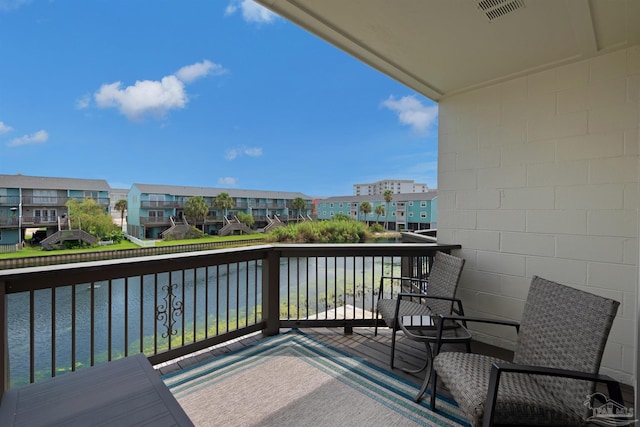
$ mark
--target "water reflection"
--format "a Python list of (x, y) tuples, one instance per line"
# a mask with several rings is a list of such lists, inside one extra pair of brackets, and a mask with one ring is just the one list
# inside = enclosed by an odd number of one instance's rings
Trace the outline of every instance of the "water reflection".
[[(30, 355), (33, 351), (35, 380), (50, 377), (53, 365), (57, 375), (91, 363), (92, 348), (96, 363), (140, 352), (149, 354), (168, 349), (170, 342), (173, 347), (199, 340), (261, 321), (262, 281), (261, 260), (136, 277), (35, 291), (32, 296), (28, 293), (12, 294), (8, 296), (8, 333), (11, 387), (29, 383)], [(303, 318), (347, 304), (370, 310), (375, 304), (374, 289), (381, 275), (399, 274), (399, 259), (374, 257), (307, 257), (281, 259), (281, 318)], [(156, 319), (156, 308), (167, 304), (162, 286), (176, 285), (173, 290), (184, 309), (167, 331), (165, 322)], [(33, 305), (33, 320), (29, 308)]]

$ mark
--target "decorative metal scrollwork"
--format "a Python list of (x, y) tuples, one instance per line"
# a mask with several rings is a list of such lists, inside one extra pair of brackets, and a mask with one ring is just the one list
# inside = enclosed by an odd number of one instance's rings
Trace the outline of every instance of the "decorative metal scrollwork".
[(177, 288), (177, 284), (163, 286), (162, 289), (167, 292), (163, 298), (166, 304), (161, 304), (156, 307), (155, 316), (157, 321), (162, 321), (166, 331), (162, 333), (162, 338), (167, 338), (172, 335), (177, 335), (177, 330), (173, 329), (178, 317), (180, 317), (183, 313), (183, 302), (176, 299), (176, 295), (174, 295), (173, 290)]

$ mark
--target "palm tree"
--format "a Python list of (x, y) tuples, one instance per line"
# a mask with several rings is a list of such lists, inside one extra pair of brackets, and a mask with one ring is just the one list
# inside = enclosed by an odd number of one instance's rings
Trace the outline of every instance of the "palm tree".
[(224, 211), (224, 215), (226, 218), (228, 209), (234, 208), (234, 200), (230, 197), (228, 193), (223, 192), (217, 195), (214, 199), (213, 203), (216, 208)]
[(390, 190), (385, 190), (383, 194), (384, 199), (386, 203), (385, 220), (385, 224), (384, 226), (386, 230), (388, 227), (388, 221), (387, 214), (389, 211), (389, 204), (393, 199), (393, 192)]
[(360, 204), (359, 210), (364, 214), (365, 220), (366, 221), (367, 214), (368, 214), (372, 211), (372, 207), (370, 203), (367, 201), (365, 201)]
[(384, 215), (385, 213), (385, 207), (382, 205), (377, 205), (374, 211), (377, 215), (376, 221), (378, 224), (380, 215)]
[(121, 213), (121, 228), (123, 227), (123, 223), (124, 213), (127, 209), (127, 200), (125, 199), (119, 199), (115, 204), (115, 209)]
[(306, 208), (306, 204), (305, 200), (300, 197), (296, 197), (292, 202), (292, 208), (296, 210), (297, 210), (299, 218), (301, 215), (301, 210), (305, 208)]
[(201, 196), (195, 196), (189, 198), (185, 203), (184, 207), (184, 211), (185, 215), (189, 218), (190, 217), (195, 219), (195, 223), (197, 223), (197, 220), (201, 218), (203, 219), (202, 230), (204, 233), (205, 229), (204, 219), (209, 211), (209, 207), (205, 201)]

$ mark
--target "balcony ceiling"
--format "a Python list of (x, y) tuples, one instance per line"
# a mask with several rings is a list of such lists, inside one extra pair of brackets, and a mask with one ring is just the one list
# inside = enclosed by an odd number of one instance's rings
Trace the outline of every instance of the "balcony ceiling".
[[(482, 87), (529, 73), (585, 59), (640, 43), (640, 1), (634, 0), (347, 0), (255, 0), (271, 10), (391, 77), (434, 100)], [(510, 7), (511, 11), (489, 9), (496, 14), (491, 20), (479, 5), (487, 3)]]

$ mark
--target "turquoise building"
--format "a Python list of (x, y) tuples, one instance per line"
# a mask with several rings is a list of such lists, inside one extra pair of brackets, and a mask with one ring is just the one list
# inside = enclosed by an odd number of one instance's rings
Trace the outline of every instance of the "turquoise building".
[[(217, 234), (225, 225), (225, 213), (214, 206), (214, 199), (221, 193), (227, 193), (234, 200), (234, 207), (225, 212), (228, 219), (232, 218), (240, 212), (253, 215), (256, 229), (265, 229), (275, 221), (284, 223), (311, 219), (313, 212), (313, 199), (303, 193), (272, 191), (233, 189), (145, 184), (133, 184), (127, 195), (127, 233), (140, 239), (154, 239), (161, 238), (161, 234), (177, 223), (184, 223), (184, 207), (187, 200), (195, 196), (201, 196), (210, 209), (206, 218), (197, 220), (189, 218), (190, 225), (194, 225), (208, 234)], [(302, 198), (307, 206), (299, 210), (293, 208), (293, 199)]]
[[(388, 204), (382, 195), (357, 195), (333, 197), (322, 199), (317, 202), (317, 219), (322, 220), (330, 220), (338, 214), (346, 215), (351, 218), (372, 223), (387, 224), (387, 229), (399, 231), (406, 230), (417, 230), (432, 229), (437, 227), (437, 190), (430, 190), (423, 193), (415, 193), (393, 194), (393, 198)], [(365, 215), (359, 208), (363, 202), (368, 202), (371, 206), (371, 212)], [(375, 213), (376, 206), (383, 206), (385, 214), (381, 215)]]

